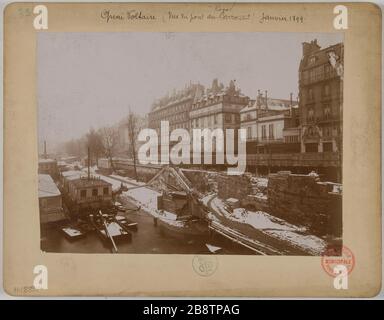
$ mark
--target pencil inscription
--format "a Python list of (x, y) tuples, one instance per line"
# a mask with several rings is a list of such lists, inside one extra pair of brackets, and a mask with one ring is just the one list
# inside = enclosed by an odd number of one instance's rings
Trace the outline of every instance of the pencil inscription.
[(115, 21), (136, 20), (146, 20), (144, 21), (152, 20), (156, 20), (155, 16), (151, 14), (143, 13), (142, 11), (134, 10), (130, 10), (125, 12), (115, 13), (112, 11), (108, 9), (104, 9), (101, 13), (101, 18), (107, 22)]

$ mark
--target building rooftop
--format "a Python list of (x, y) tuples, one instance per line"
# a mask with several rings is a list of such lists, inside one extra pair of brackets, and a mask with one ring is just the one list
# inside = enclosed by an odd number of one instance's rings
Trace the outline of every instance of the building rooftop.
[(82, 178), (74, 179), (70, 182), (77, 188), (97, 187), (103, 187), (112, 186), (112, 184), (98, 178), (96, 178), (92, 177), (92, 178), (88, 180), (86, 177)]
[(79, 179), (82, 176), (87, 176), (83, 172), (74, 170), (69, 170), (71, 171), (65, 171), (61, 173), (63, 177), (67, 180)]
[[(302, 60), (300, 64), (300, 69), (303, 70), (310, 69), (322, 65), (329, 63), (329, 57), (328, 53), (333, 51), (338, 57), (339, 60), (343, 54), (343, 43), (339, 43), (322, 48), (315, 42), (309, 43), (302, 43), (309, 48), (303, 56)], [(315, 58), (311, 61), (311, 57)]]
[[(280, 111), (284, 111), (290, 109), (290, 104), (291, 104), (290, 100), (278, 99), (268, 98), (268, 110)], [(256, 100), (252, 105), (249, 105), (239, 111), (242, 113), (252, 111), (259, 109), (267, 110), (264, 101), (259, 107)], [(298, 102), (296, 101), (292, 101), (293, 105), (292, 108), (298, 108)]]
[(38, 177), (38, 194), (39, 198), (48, 197), (52, 197), (61, 195), (61, 194), (59, 190), (50, 175), (46, 174), (39, 174)]
[(199, 84), (195, 84), (191, 82), (187, 85), (181, 90), (175, 91), (160, 98), (155, 101), (152, 105), (151, 112), (160, 110), (173, 105), (186, 101), (190, 99), (194, 99), (198, 96), (204, 91), (204, 87)]

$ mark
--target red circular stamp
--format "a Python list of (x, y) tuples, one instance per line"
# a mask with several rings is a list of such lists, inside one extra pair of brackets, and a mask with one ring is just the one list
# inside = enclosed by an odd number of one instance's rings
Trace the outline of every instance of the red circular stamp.
[(334, 277), (338, 274), (334, 272), (336, 265), (342, 265), (346, 267), (349, 275), (353, 271), (355, 264), (355, 258), (353, 252), (347, 247), (343, 245), (340, 251), (340, 247), (335, 247), (331, 246), (326, 249), (322, 256), (321, 264), (325, 272), (331, 276)]

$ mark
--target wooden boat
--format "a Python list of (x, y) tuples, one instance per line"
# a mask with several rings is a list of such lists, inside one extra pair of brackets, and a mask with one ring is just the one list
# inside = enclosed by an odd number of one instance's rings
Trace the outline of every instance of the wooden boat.
[(175, 220), (165, 219), (162, 217), (158, 217), (157, 222), (160, 227), (170, 235), (176, 236), (180, 236), (184, 238), (193, 237), (197, 237), (208, 236), (209, 234), (208, 228), (206, 223), (201, 220), (195, 219), (191, 219)]
[(138, 229), (138, 223), (130, 220), (123, 216), (116, 215), (115, 218), (116, 222), (125, 229), (133, 231), (137, 231)]
[(113, 217), (105, 214), (100, 214), (96, 215), (90, 215), (91, 224), (92, 223), (101, 239), (106, 242), (112, 242), (113, 246), (115, 246), (115, 242), (123, 240), (130, 240), (132, 236), (130, 232), (126, 230), (115, 221)]
[(115, 202), (114, 204), (114, 208), (115, 207), (117, 211), (125, 212), (126, 210), (124, 206), (120, 203), (119, 202)]
[(101, 231), (102, 236), (106, 239), (110, 239), (112, 237), (114, 241), (129, 240), (131, 239), (131, 234), (130, 232), (126, 230), (116, 222), (114, 221), (108, 221), (110, 222), (105, 222), (105, 226), (104, 227)]

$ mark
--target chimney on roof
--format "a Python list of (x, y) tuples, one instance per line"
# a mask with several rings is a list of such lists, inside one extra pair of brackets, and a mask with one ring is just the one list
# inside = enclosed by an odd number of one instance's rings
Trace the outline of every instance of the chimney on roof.
[(293, 105), (293, 94), (291, 91), (290, 96), (290, 107), (294, 106)]
[(317, 40), (318, 39), (315, 39), (310, 42), (303, 42), (302, 44), (303, 52), (303, 56), (309, 55), (310, 54), (320, 49), (321, 47), (318, 45)]
[(268, 99), (267, 90), (265, 90), (265, 107), (267, 111), (268, 109)]

